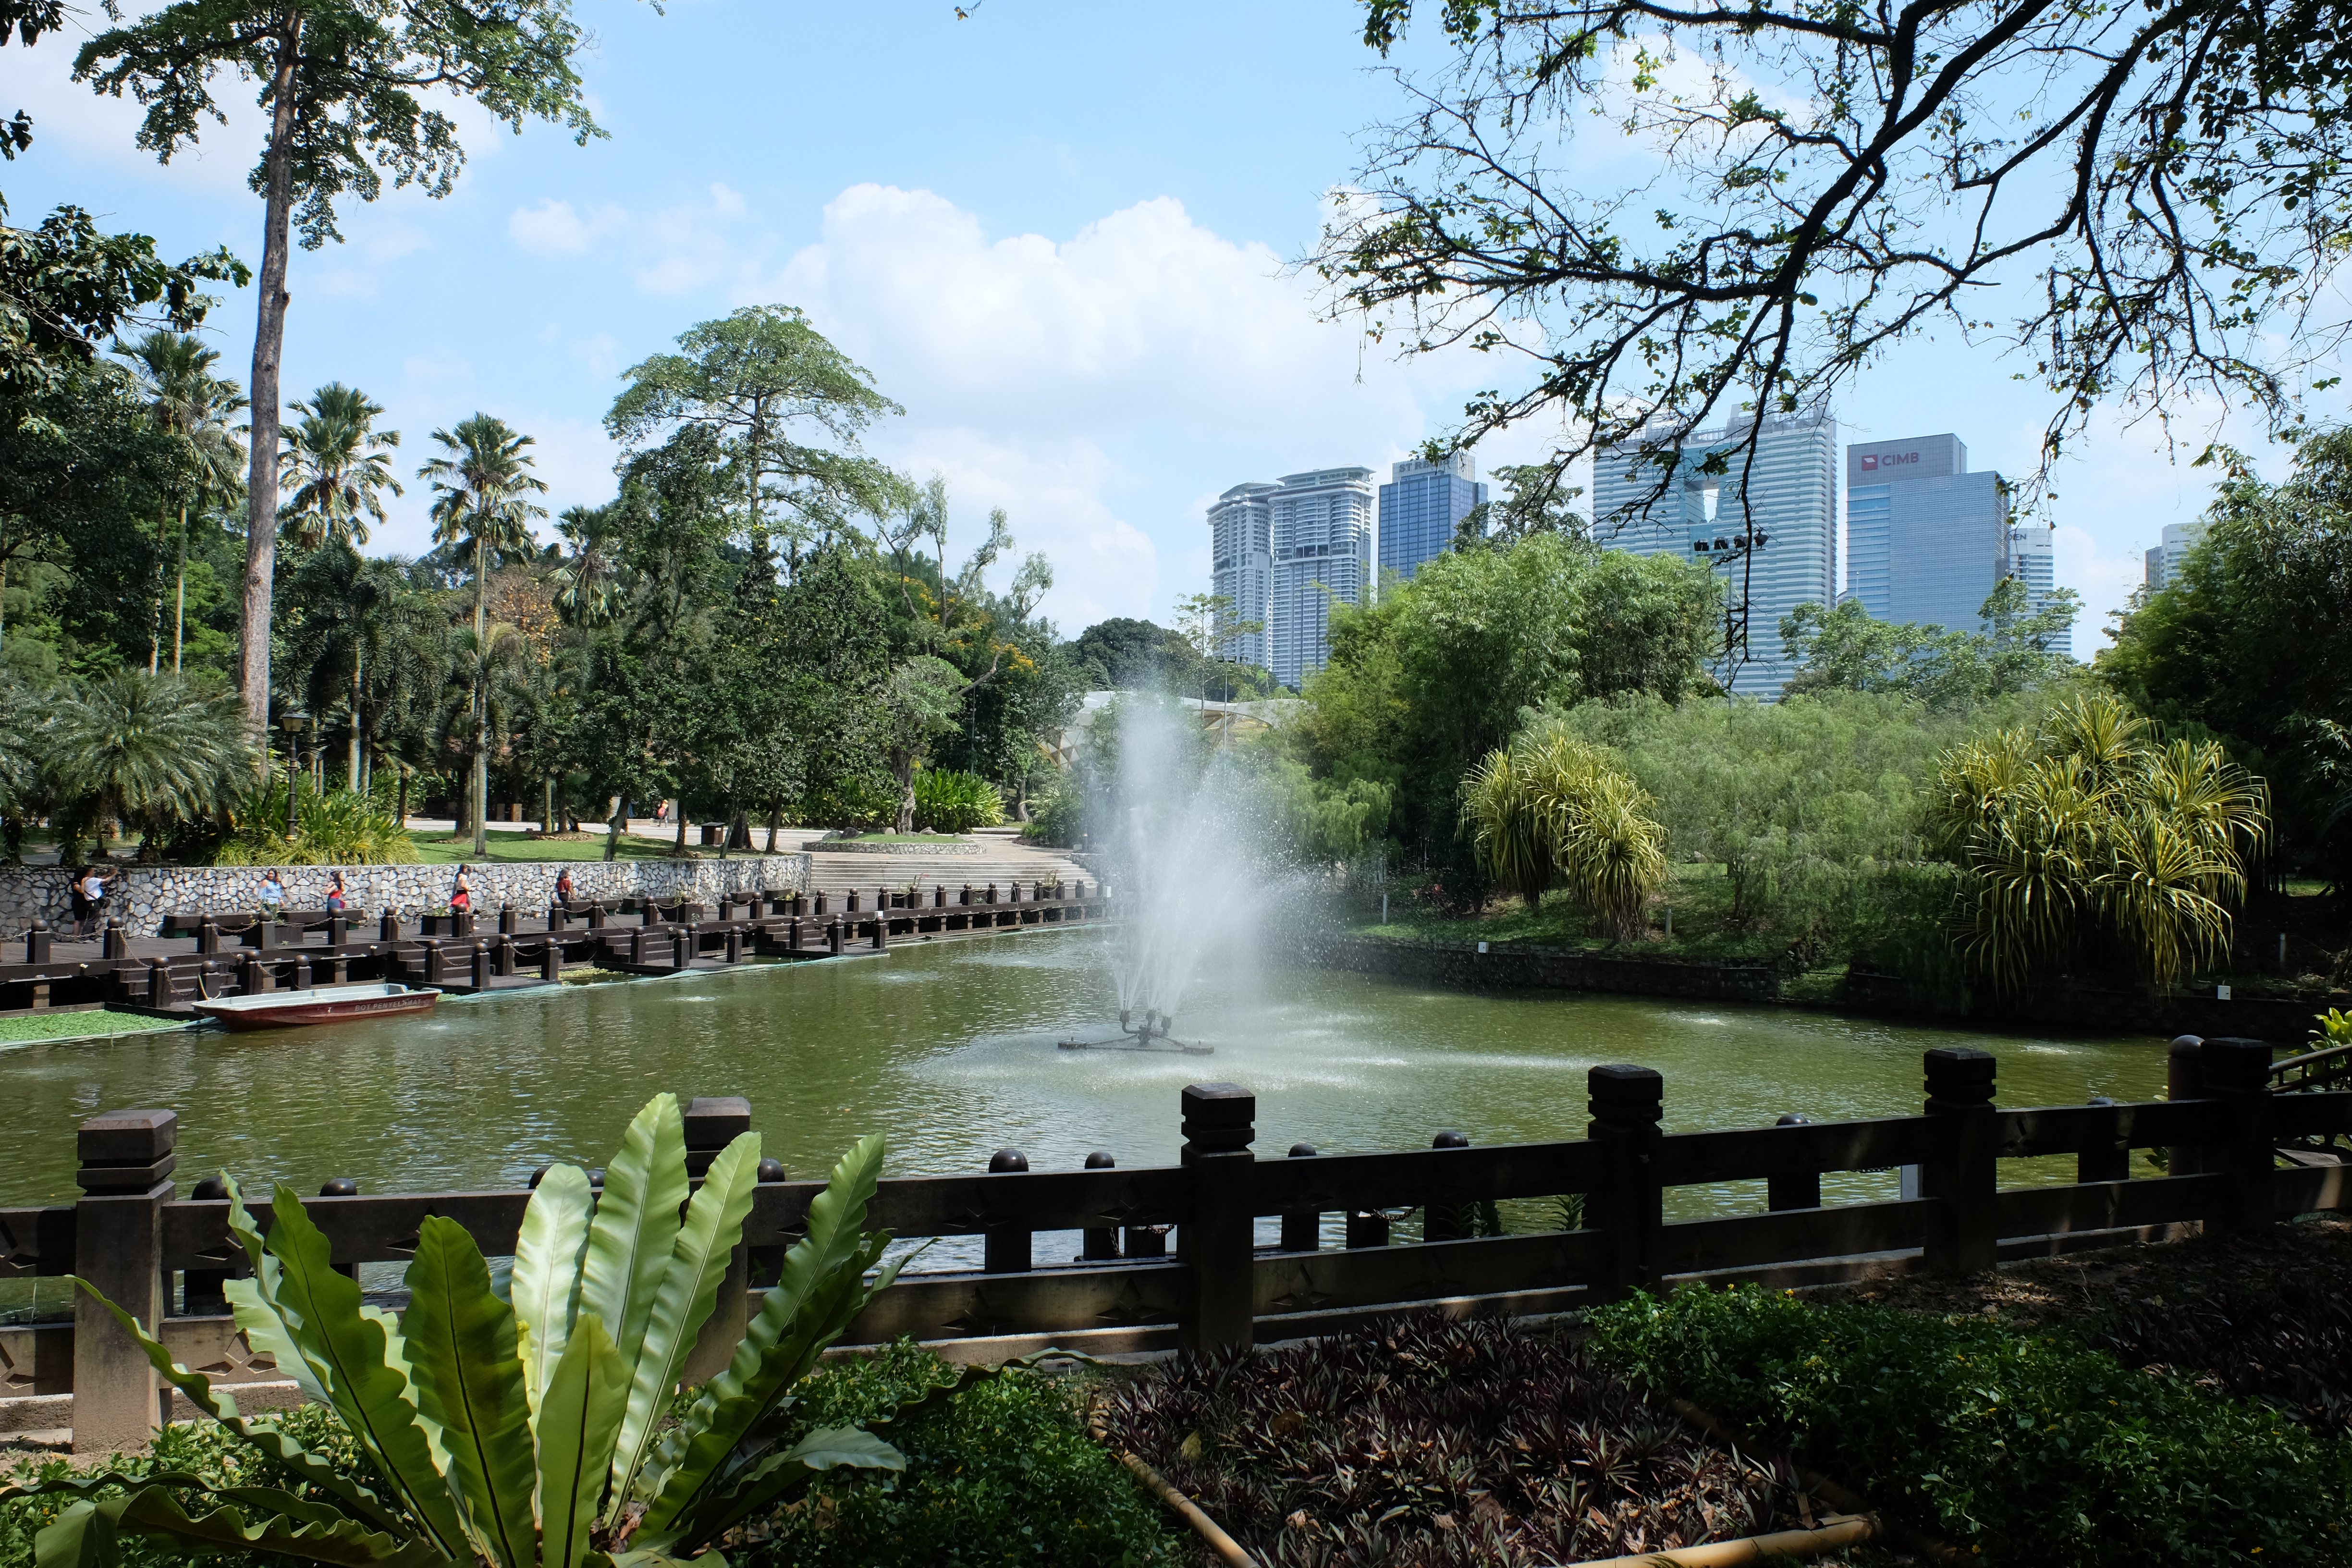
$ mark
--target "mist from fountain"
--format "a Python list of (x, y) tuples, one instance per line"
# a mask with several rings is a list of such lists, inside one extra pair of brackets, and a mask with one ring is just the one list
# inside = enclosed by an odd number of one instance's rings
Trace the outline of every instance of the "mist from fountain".
[(1206, 753), (1196, 717), (1189, 710), (1139, 700), (1119, 707), (1111, 750), (1116, 763), (1099, 779), (1094, 816), (1107, 852), (1106, 873), (1118, 897), (1121, 917), (1110, 949), (1118, 1006), (1128, 1032), (1166, 1035), (1189, 985), (1208, 962), (1234, 967), (1257, 963), (1265, 932), (1298, 882), (1286, 868), (1278, 834), (1247, 768), (1224, 752)]

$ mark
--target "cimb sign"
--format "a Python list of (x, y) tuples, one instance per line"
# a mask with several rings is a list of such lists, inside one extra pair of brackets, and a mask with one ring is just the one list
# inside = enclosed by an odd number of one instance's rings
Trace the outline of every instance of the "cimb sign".
[(1915, 464), (1921, 462), (1921, 453), (1915, 450), (1904, 453), (1874, 454), (1861, 454), (1859, 460), (1860, 468), (1865, 472)]

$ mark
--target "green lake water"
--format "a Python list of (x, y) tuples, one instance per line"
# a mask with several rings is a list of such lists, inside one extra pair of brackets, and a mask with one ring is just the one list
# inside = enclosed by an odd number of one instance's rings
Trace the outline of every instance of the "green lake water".
[[(1999, 1103), (2012, 1106), (2155, 1098), (2164, 1079), (2159, 1039), (2000, 1037), (1802, 1011), (1606, 996), (1478, 997), (1334, 972), (1211, 965), (1188, 992), (1177, 1035), (1215, 1046), (1212, 1058), (1061, 1051), (1058, 1039), (1111, 1034), (1106, 935), (1086, 929), (899, 947), (877, 958), (747, 968), (688, 978), (445, 1001), (430, 1018), (240, 1035), (206, 1030), (0, 1048), (0, 1205), (72, 1201), (74, 1128), (98, 1111), (137, 1106), (179, 1112), (182, 1187), (226, 1164), (248, 1186), (281, 1179), (308, 1193), (341, 1175), (373, 1192), (519, 1185), (534, 1167), (561, 1159), (602, 1165), (631, 1113), (655, 1092), (748, 1096), (765, 1147), (798, 1177), (818, 1176), (852, 1137), (877, 1129), (889, 1136), (891, 1175), (981, 1170), (999, 1147), (1023, 1149), (1034, 1169), (1070, 1168), (1105, 1149), (1125, 1165), (1173, 1162), (1183, 1084), (1225, 1079), (1255, 1091), (1260, 1157), (1278, 1157), (1299, 1140), (1332, 1152), (1427, 1146), (1433, 1132), (1455, 1129), (1480, 1144), (1582, 1136), (1587, 1068), (1610, 1061), (1650, 1065), (1664, 1073), (1668, 1131), (1766, 1125), (1791, 1110), (1819, 1121), (1916, 1112), (1921, 1100), (1921, 1052), (1938, 1044), (1979, 1044), (2000, 1057)], [(1760, 1208), (1760, 1183), (1671, 1193), (1675, 1216)], [(1831, 1177), (1826, 1202), (1895, 1195), (1892, 1173)], [(2004, 1183), (2072, 1179), (2071, 1160), (2006, 1163)]]

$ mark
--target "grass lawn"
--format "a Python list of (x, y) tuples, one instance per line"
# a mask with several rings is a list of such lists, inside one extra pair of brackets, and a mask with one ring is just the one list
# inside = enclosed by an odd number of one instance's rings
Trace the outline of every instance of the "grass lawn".
[(0, 1017), (0, 1043), (16, 1043), (93, 1036), (126, 1035), (186, 1027), (183, 1023), (131, 1014), (100, 1010), (94, 1011), (47, 1012)]
[[(605, 847), (604, 838), (544, 840), (525, 834), (493, 832), (488, 834), (488, 853), (482, 857), (474, 856), (471, 835), (420, 833), (411, 835), (422, 862), (433, 864), (455, 864), (480, 859), (491, 862), (602, 861)], [(625, 834), (616, 858), (639, 860), (672, 858), (676, 850), (675, 840)], [(689, 846), (689, 855), (707, 853)]]
[[(1588, 917), (1562, 889), (1548, 891), (1538, 908), (1530, 910), (1515, 895), (1499, 895), (1476, 917), (1451, 917), (1402, 889), (1391, 895), (1388, 923), (1381, 924), (1377, 905), (1359, 915), (1349, 927), (1354, 933), (1391, 939), (1528, 943), (1649, 956), (1724, 961), (1748, 961), (1778, 957), (1790, 940), (1764, 922), (1736, 931), (1727, 925), (1731, 889), (1720, 864), (1674, 864), (1664, 897), (1651, 905), (1647, 936), (1630, 945), (1594, 931)], [(1673, 936), (1666, 936), (1666, 910), (1672, 910)]]

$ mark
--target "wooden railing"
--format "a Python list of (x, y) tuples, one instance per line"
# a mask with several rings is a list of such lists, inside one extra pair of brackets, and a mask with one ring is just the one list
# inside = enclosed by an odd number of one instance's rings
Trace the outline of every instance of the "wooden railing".
[[(1917, 1268), (1970, 1274), (2008, 1258), (2179, 1236), (2202, 1226), (2251, 1232), (2294, 1213), (2352, 1206), (2344, 1166), (2277, 1169), (2277, 1144), (2352, 1131), (2352, 1092), (2270, 1093), (2271, 1047), (2255, 1040), (2178, 1041), (2173, 1084), (2194, 1084), (2197, 1099), (2015, 1110), (1994, 1107), (1995, 1058), (1965, 1047), (1928, 1051), (1922, 1115), (1665, 1135), (1661, 1076), (1638, 1066), (1591, 1068), (1587, 1139), (1479, 1148), (1449, 1132), (1428, 1151), (1255, 1158), (1256, 1100), (1233, 1084), (1197, 1084), (1181, 1091), (1183, 1155), (1178, 1166), (1122, 1169), (1099, 1153), (1081, 1171), (1031, 1172), (1018, 1152), (1003, 1151), (986, 1173), (886, 1179), (868, 1220), (902, 1237), (980, 1237), (982, 1268), (903, 1275), (844, 1336), (854, 1346), (910, 1334), (960, 1358), (997, 1358), (1055, 1343), (1102, 1351), (1242, 1344), (1331, 1331), (1372, 1312), (1425, 1301), (1520, 1314), (1560, 1310), (1684, 1278), (1766, 1279), (1790, 1285)], [(176, 1117), (166, 1110), (98, 1117), (79, 1132), (82, 1199), (75, 1205), (0, 1210), (0, 1277), (79, 1274), (162, 1329), (175, 1355), (232, 1384), (273, 1380), (276, 1371), (241, 1344), (221, 1303), (221, 1282), (239, 1268), (220, 1195), (176, 1195)], [(71, 1395), (76, 1448), (97, 1451), (140, 1441), (159, 1415), (158, 1385), (132, 1342), (84, 1297), (71, 1324), (0, 1330), (9, 1394)], [(428, 1214), (457, 1219), (490, 1256), (511, 1254), (530, 1194), (513, 1191), (322, 1196), (304, 1202), (345, 1268), (404, 1261)], [(706, 1339), (730, 1345), (821, 1186), (773, 1173), (757, 1191), (740, 1258)], [(1479, 1237), (1475, 1217), (1488, 1200), (1580, 1198), (1580, 1228)], [(1766, 1212), (1668, 1222), (1668, 1189), (1747, 1180), (1767, 1184)], [(1917, 1198), (1821, 1206), (1823, 1173), (1916, 1166)], [(747, 1101), (698, 1099), (687, 1115), (690, 1171), (751, 1124)], [(2001, 1161), (2070, 1155), (2076, 1161), (2074, 1184), (2003, 1187)], [(1076, 1232), (1080, 1262), (1039, 1267), (1038, 1234)], [(2129, 1178), (2129, 1151), (2167, 1150), (2167, 1175)], [(1391, 1245), (1395, 1210), (1420, 1209), (1422, 1241)], [(1323, 1246), (1324, 1215), (1344, 1214), (1345, 1247)]]

